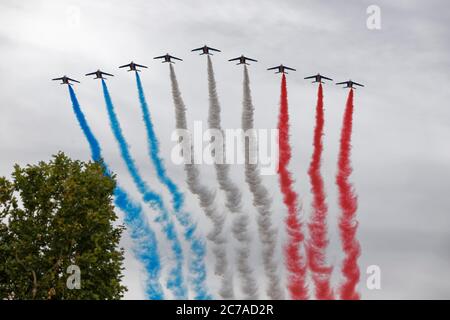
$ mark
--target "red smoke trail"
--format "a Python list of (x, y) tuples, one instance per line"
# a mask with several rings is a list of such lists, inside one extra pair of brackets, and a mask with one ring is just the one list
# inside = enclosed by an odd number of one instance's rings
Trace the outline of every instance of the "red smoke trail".
[(288, 209), (288, 217), (286, 221), (286, 226), (288, 234), (288, 242), (285, 248), (285, 252), (287, 267), (289, 273), (288, 277), (289, 281), (288, 288), (292, 299), (308, 299), (307, 288), (305, 282), (305, 277), (306, 269), (305, 260), (300, 251), (304, 238), (302, 230), (302, 223), (298, 216), (298, 196), (292, 186), (293, 182), (288, 167), (291, 157), (291, 148), (289, 142), (289, 123), (288, 104), (286, 79), (285, 74), (282, 75), (281, 92), (280, 109), (278, 126), (279, 134), (279, 151), (280, 155), (278, 172), (281, 191), (283, 194), (283, 200)]
[(336, 182), (339, 192), (339, 202), (341, 210), (341, 215), (339, 218), (339, 225), (341, 241), (345, 256), (341, 269), (344, 277), (344, 281), (340, 286), (340, 297), (345, 300), (354, 299), (352, 300), (360, 299), (360, 294), (355, 290), (360, 278), (360, 273), (357, 261), (360, 254), (360, 245), (356, 238), (356, 233), (358, 224), (356, 220), (357, 202), (357, 197), (354, 192), (352, 184), (348, 181), (352, 170), (350, 162), (353, 107), (353, 89), (350, 89), (346, 105), (341, 134), (338, 167), (338, 172), (336, 178)]
[(324, 189), (324, 185), (320, 170), (322, 153), (323, 150), (322, 139), (324, 124), (323, 93), (322, 83), (319, 83), (317, 106), (316, 107), (316, 124), (314, 134), (314, 149), (308, 173), (311, 181), (313, 198), (312, 208), (313, 210), (311, 220), (308, 224), (309, 234), (310, 238), (307, 243), (306, 251), (308, 260), (308, 265), (311, 271), (315, 287), (315, 294), (317, 299), (334, 299), (334, 295), (330, 285), (330, 278), (332, 271), (332, 267), (326, 265), (326, 249), (328, 245), (327, 232), (327, 214), (328, 208), (326, 202), (326, 197)]

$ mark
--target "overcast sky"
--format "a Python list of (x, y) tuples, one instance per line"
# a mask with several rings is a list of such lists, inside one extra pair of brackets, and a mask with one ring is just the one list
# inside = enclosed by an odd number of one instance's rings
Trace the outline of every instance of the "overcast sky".
[[(223, 110), (223, 128), (240, 128), (242, 89), (242, 68), (226, 61), (243, 53), (260, 61), (249, 66), (257, 128), (276, 128), (279, 97), (279, 76), (267, 71), (267, 67), (282, 63), (298, 70), (288, 75), (293, 155), (291, 166), (306, 217), (310, 214), (310, 188), (307, 170), (311, 154), (315, 104), (317, 87), (302, 78), (320, 72), (340, 82), (350, 78), (367, 86), (356, 91), (352, 157), (354, 171), (352, 178), (359, 197), (359, 238), (362, 248), (360, 262), (362, 278), (359, 288), (365, 299), (395, 298), (420, 299), (450, 299), (450, 146), (450, 96), (449, 86), (450, 55), (449, 5), (447, 1), (380, 1), (326, 1), (236, 1), (142, 1), (110, 1), (2, 0), (0, 4), (0, 175), (10, 175), (14, 163), (25, 164), (47, 159), (60, 150), (77, 159), (89, 160), (89, 148), (73, 114), (66, 86), (61, 86), (49, 79), (66, 74), (81, 81), (75, 88), (83, 110), (102, 145), (106, 160), (117, 173), (119, 181), (140, 199), (122, 162), (109, 125), (99, 83), (83, 75), (99, 68), (116, 75), (107, 82), (133, 155), (146, 179), (169, 200), (168, 194), (155, 177), (154, 169), (148, 161), (145, 130), (142, 122), (133, 75), (117, 67), (132, 60), (150, 66), (141, 76), (170, 176), (185, 190), (189, 206), (199, 223), (201, 232), (206, 234), (210, 228), (194, 197), (187, 191), (182, 167), (170, 163), (170, 153), (173, 146), (170, 137), (175, 124), (167, 65), (151, 58), (168, 52), (185, 60), (174, 65), (187, 107), (188, 125), (192, 128), (194, 119), (206, 122), (208, 103), (206, 69), (206, 59), (189, 51), (206, 43), (223, 51), (212, 57)], [(338, 211), (334, 181), (340, 129), (347, 91), (328, 83), (324, 89), (326, 122), (325, 126), (323, 172), (328, 196), (330, 240), (329, 259), (335, 266), (333, 282), (339, 283), (341, 254), (336, 221)], [(130, 288), (125, 298), (143, 298), (141, 267), (131, 254), (129, 237), (125, 234), (122, 244), (126, 250), (125, 284)], [(283, 220), (286, 215), (275, 176), (268, 176), (263, 180), (270, 189), (282, 240), (284, 239)], [(381, 290), (367, 290), (365, 269), (370, 265), (379, 265), (382, 273)], [(366, 27), (367, 6), (377, 4), (381, 10), (381, 30), (371, 30)], [(256, 215), (244, 179), (242, 166), (235, 165), (232, 176), (243, 186), (245, 207), (252, 216)], [(212, 188), (217, 188), (213, 167), (204, 165), (201, 174)], [(209, 282), (216, 289), (217, 280), (210, 271)], [(258, 234), (254, 231), (254, 247), (258, 248)], [(263, 272), (258, 268), (258, 277), (263, 281)], [(212, 265), (210, 252), (207, 265)]]

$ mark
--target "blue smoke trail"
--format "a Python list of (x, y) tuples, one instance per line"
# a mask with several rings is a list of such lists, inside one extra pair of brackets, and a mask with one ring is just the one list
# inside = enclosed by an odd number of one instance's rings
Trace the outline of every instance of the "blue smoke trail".
[(183, 195), (178, 189), (175, 183), (167, 176), (163, 161), (159, 155), (159, 143), (155, 133), (148, 106), (145, 97), (142, 85), (139, 74), (136, 71), (136, 79), (140, 102), (143, 115), (143, 119), (146, 128), (148, 139), (149, 151), (149, 155), (156, 170), (159, 179), (169, 190), (172, 196), (175, 210), (178, 212), (183, 205), (184, 199)]
[(181, 244), (178, 238), (174, 225), (169, 216), (169, 214), (163, 203), (161, 196), (151, 190), (142, 178), (134, 161), (130, 153), (116, 114), (115, 115), (114, 107), (108, 89), (104, 80), (102, 78), (102, 84), (103, 92), (111, 127), (114, 135), (118, 143), (121, 155), (132, 178), (139, 191), (142, 195), (145, 202), (159, 213), (155, 221), (161, 224), (166, 237), (172, 242), (172, 248), (175, 258), (175, 264), (170, 273), (170, 278), (168, 282), (168, 288), (172, 290), (176, 299), (187, 299), (187, 290), (184, 283), (183, 274), (183, 254)]
[(184, 197), (174, 182), (168, 176), (163, 161), (160, 157), (159, 152), (159, 143), (155, 133), (148, 106), (145, 97), (139, 74), (136, 71), (136, 80), (140, 103), (147, 134), (148, 147), (149, 151), (149, 156), (156, 170), (158, 178), (168, 189), (172, 196), (173, 206), (176, 217), (185, 230), (185, 239), (190, 242), (191, 248), (193, 255), (189, 265), (190, 271), (192, 277), (191, 282), (194, 287), (196, 294), (196, 299), (204, 300), (205, 299), (212, 299), (205, 289), (206, 269), (204, 262), (206, 252), (205, 243), (196, 236), (196, 226), (192, 221), (189, 213), (183, 211)]
[[(145, 267), (148, 276), (145, 291), (148, 298), (154, 300), (160, 300), (164, 299), (163, 291), (159, 282), (161, 267), (156, 237), (153, 231), (149, 227), (141, 207), (138, 203), (134, 203), (120, 186), (116, 186), (114, 193), (116, 206), (120, 208), (125, 214), (125, 222), (129, 229), (130, 234), (134, 244), (133, 250), (138, 259), (142, 262)], [(99, 143), (92, 132), (80, 107), (78, 100), (72, 87), (68, 85), (74, 112), (81, 128), (90, 146), (92, 159), (96, 162), (102, 161), (101, 150)], [(103, 163), (107, 175), (110, 172), (105, 163)]]

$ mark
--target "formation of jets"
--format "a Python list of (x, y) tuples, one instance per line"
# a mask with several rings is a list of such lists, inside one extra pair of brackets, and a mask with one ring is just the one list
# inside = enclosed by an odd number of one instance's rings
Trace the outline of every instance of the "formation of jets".
[[(190, 51), (195, 52), (200, 52), (200, 55), (212, 55), (212, 52), (221, 52), (220, 50), (205, 45)], [(132, 60), (130, 63), (118, 67), (121, 68), (130, 68), (126, 71), (133, 71), (137, 72), (142, 71), (138, 68), (148, 68), (147, 66), (135, 63)], [(230, 59), (227, 61), (238, 61), (237, 65), (248, 65), (250, 64), (246, 61), (257, 62), (257, 60), (242, 55), (239, 57)], [(154, 59), (163, 59), (162, 63), (176, 63), (172, 60), (184, 61), (183, 60), (167, 53), (165, 55), (154, 57)], [(333, 79), (329, 78), (318, 73), (318, 74), (306, 77), (303, 79), (314, 79), (313, 83), (325, 83), (321, 80), (333, 81)], [(281, 73), (286, 74), (287, 70), (296, 71), (296, 69), (280, 64), (281, 65), (269, 68), (266, 70), (277, 70), (275, 74)], [(94, 79), (107, 79), (103, 76), (113, 76), (113, 74), (108, 73), (98, 70), (97, 71), (85, 74), (88, 76), (95, 75)], [(336, 85), (346, 85), (342, 88), (355, 88), (354, 86), (365, 87), (361, 84), (350, 80), (348, 81), (336, 83)], [(54, 80), (62, 80), (61, 84), (73, 85), (71, 82), (81, 83), (80, 82), (64, 75), (63, 77), (51, 79)]]

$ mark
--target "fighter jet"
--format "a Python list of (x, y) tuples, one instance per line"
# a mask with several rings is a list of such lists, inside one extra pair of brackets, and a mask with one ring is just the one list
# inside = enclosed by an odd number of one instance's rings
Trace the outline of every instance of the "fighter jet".
[(52, 81), (62, 80), (60, 81), (63, 81), (59, 84), (62, 84), (73, 85), (69, 82), (71, 81), (79, 83), (81, 82), (78, 81), (70, 78), (65, 75), (63, 77), (57, 78), (52, 79)]
[(359, 86), (364, 87), (364, 85), (357, 83), (351, 80), (347, 81), (341, 82), (340, 83), (336, 83), (336, 85), (340, 85), (344, 84), (347, 85), (342, 88), (353, 88), (357, 89), (353, 86), (355, 85)]
[(281, 65), (266, 69), (269, 70), (277, 70), (279, 71), (275, 72), (275, 74), (282, 73), (286, 74), (288, 73), (284, 70), (290, 70), (295, 71), (297, 70), (283, 65), (281, 63)]
[(170, 60), (172, 59), (179, 60), (179, 61), (183, 61), (182, 59), (172, 56), (167, 53), (166, 55), (165, 55), (154, 57), (154, 59), (163, 59), (165, 60), (161, 62), (164, 63), (176, 63)]
[(96, 77), (93, 79), (107, 79), (103, 77), (103, 75), (112, 76), (114, 75), (107, 73), (100, 70), (97, 70), (97, 71), (90, 73), (86, 74), (85, 76), (95, 75)]
[(236, 64), (238, 65), (242, 64), (249, 65), (246, 61), (248, 61), (246, 60), (256, 62), (258, 61), (251, 58), (245, 57), (244, 55), (240, 55), (242, 56), (235, 58), (227, 60), (230, 61), (238, 61), (240, 62)]
[(333, 81), (333, 79), (327, 77), (322, 75), (319, 73), (316, 75), (310, 76), (303, 78), (306, 79), (316, 79), (311, 83), (325, 83), (321, 80), (323, 79)]
[(220, 50), (209, 47), (206, 45), (205, 45), (202, 47), (191, 50), (191, 52), (200, 51), (202, 51), (203, 52), (199, 54), (201, 55), (214, 55), (209, 51), (221, 52)]
[(141, 65), (136, 63), (135, 64), (132, 60), (131, 63), (121, 66), (118, 67), (121, 68), (129, 67), (129, 70), (126, 71), (133, 71), (140, 72), (140, 70), (136, 68), (138, 67), (143, 68), (147, 68), (147, 66)]

